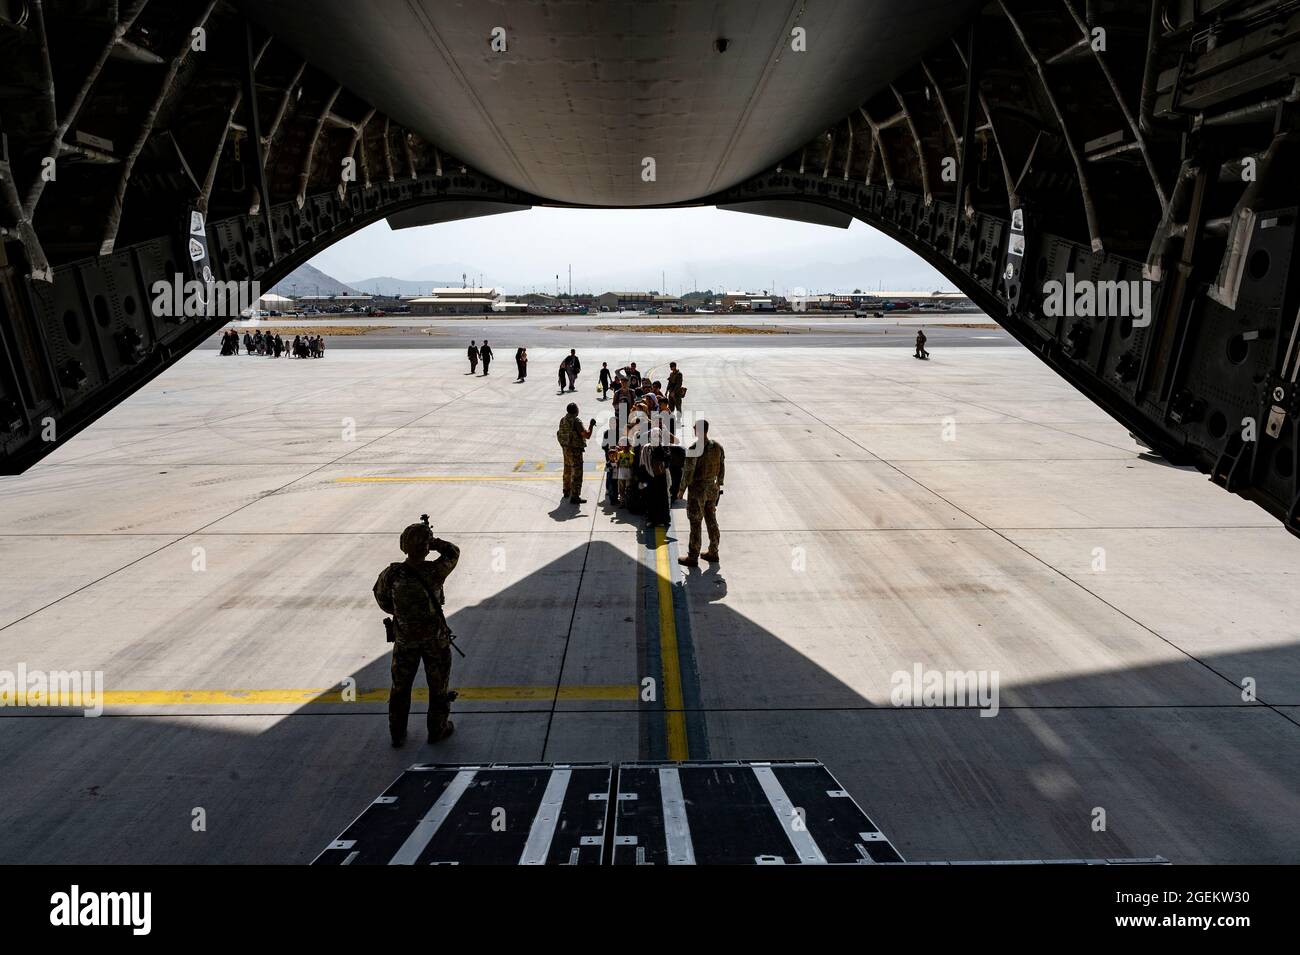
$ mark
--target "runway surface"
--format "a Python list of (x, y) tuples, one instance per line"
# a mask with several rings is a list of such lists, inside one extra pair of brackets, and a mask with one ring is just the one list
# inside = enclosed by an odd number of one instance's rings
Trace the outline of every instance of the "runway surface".
[[(957, 328), (931, 334), (932, 362), (910, 358), (911, 329), (896, 329), (878, 347), (788, 338), (576, 334), (537, 339), (526, 384), (514, 384), (513, 344), (501, 349), (488, 377), (467, 375), (460, 330), (446, 348), (331, 347), (323, 361), (224, 358), (200, 349), (22, 476), (0, 478), (0, 672), (101, 671), (107, 708), (101, 718), (35, 705), (0, 708), (0, 862), (308, 862), (411, 762), (813, 757), (824, 761), (908, 860), (1165, 857), (1179, 863), (1300, 861), (1300, 628), (1293, 609), (1300, 578), (1300, 545), (1257, 508), (1142, 452), (1124, 430), (1001, 333)], [(600, 417), (594, 370), (631, 359), (660, 375), (674, 358), (686, 373), (688, 407), (709, 418), (728, 455), (721, 565), (680, 569), (686, 512), (656, 536), (603, 503), (594, 471), (580, 508), (561, 503), (556, 425), (569, 399)], [(389, 748), (386, 723), (387, 647), (370, 586), (397, 551), (398, 532), (424, 512), (463, 555), (447, 586), (447, 615), (469, 657), (454, 662), (456, 736), (433, 748), (414, 715), (406, 748)], [(900, 706), (890, 696), (916, 669), (997, 678), (997, 715), (970, 705)], [(572, 339), (585, 364), (576, 396), (556, 394), (554, 371)]]
[[(446, 348), (463, 352), (470, 341), (489, 340), (499, 359), (512, 360), (515, 348), (618, 348), (628, 352), (644, 349), (666, 338), (677, 348), (697, 348), (846, 347), (911, 347), (920, 328), (933, 345), (947, 347), (1018, 345), (1014, 340), (982, 313), (902, 313), (879, 319), (829, 314), (824, 316), (792, 315), (751, 316), (729, 315), (653, 316), (631, 313), (591, 316), (559, 315), (546, 316), (434, 318), (338, 316), (296, 319), (278, 318), (232, 323), (240, 332), (280, 327), (317, 329), (327, 340), (327, 348)], [(352, 328), (375, 326), (364, 335), (330, 335), (331, 326)], [(696, 328), (688, 333), (667, 334), (657, 329)], [(218, 349), (219, 336), (214, 336), (202, 347)], [(702, 329), (725, 325), (730, 331), (710, 333)]]

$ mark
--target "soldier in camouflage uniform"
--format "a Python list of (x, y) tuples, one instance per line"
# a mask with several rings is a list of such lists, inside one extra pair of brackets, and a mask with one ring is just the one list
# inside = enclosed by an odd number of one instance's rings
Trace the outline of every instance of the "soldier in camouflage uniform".
[(565, 415), (561, 420), (557, 432), (557, 438), (562, 450), (564, 466), (563, 475), (563, 496), (574, 504), (586, 503), (580, 496), (583, 473), (583, 451), (594, 430), (596, 419), (592, 419), (589, 426), (584, 428), (578, 417), (579, 409), (577, 403), (569, 403)]
[[(688, 555), (679, 559), (679, 564), (686, 566), (697, 566), (700, 558), (714, 563), (719, 560), (720, 532), (716, 517), (716, 507), (722, 492), (725, 474), (725, 456), (723, 446), (708, 438), (708, 421), (701, 420), (696, 423), (697, 442), (694, 448), (700, 452), (687, 458), (681, 485), (687, 489), (687, 515), (690, 527)], [(700, 554), (702, 522), (707, 528), (710, 546), (707, 552)]]
[(670, 372), (667, 382), (668, 411), (680, 414), (682, 410), (682, 403), (685, 392), (683, 373), (678, 369), (676, 362), (670, 362)]
[[(406, 738), (412, 687), (422, 661), (430, 694), (427, 723), (430, 742), (437, 742), (451, 735), (455, 727), (448, 717), (454, 693), (448, 693), (451, 658), (451, 633), (442, 611), (443, 583), (458, 563), (460, 549), (447, 541), (434, 537), (427, 523), (409, 525), (400, 536), (400, 547), (407, 556), (405, 561), (390, 564), (379, 576), (374, 586), (374, 595), (381, 608), (393, 616), (395, 633), (391, 667), (392, 685), (389, 702), (389, 725), (393, 746), (400, 746)], [(440, 555), (433, 561), (424, 560), (432, 550)]]

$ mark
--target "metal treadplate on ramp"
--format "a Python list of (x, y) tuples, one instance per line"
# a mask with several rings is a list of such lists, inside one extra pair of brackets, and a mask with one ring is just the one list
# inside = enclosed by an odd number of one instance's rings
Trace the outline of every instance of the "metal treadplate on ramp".
[(902, 862), (901, 856), (826, 768), (815, 760), (759, 761), (644, 762), (621, 764), (514, 764), (462, 765), (418, 764), (409, 768), (318, 856), (314, 865), (376, 864), (632, 864), (861, 864)]
[(410, 767), (314, 860), (313, 864), (680, 865), (986, 865), (1059, 864), (1063, 865), (1168, 864), (1162, 857), (1139, 859), (986, 860), (908, 863), (820, 761), (804, 760), (461, 765), (417, 764)]
[(618, 770), (612, 860), (613, 864), (695, 864), (861, 864), (902, 862), (902, 857), (827, 769), (816, 760), (730, 761), (623, 763)]
[(408, 769), (317, 857), (313, 864), (334, 865), (363, 864), (601, 864), (604, 852), (604, 832), (613, 770), (609, 764), (497, 764), (480, 766), (417, 764)]

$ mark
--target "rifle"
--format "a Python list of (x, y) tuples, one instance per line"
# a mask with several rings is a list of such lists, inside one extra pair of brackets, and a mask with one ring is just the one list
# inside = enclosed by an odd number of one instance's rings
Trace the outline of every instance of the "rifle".
[[(391, 643), (395, 643), (396, 631), (396, 626), (394, 620), (390, 617), (385, 617), (383, 621), (386, 633), (386, 642)], [(453, 650), (463, 658), (467, 655), (460, 649), (456, 641), (455, 635), (448, 630), (449, 643)]]

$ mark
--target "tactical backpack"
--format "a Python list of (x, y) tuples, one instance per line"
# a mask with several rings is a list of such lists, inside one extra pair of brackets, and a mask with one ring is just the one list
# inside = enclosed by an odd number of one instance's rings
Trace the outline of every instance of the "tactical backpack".
[[(450, 636), (450, 629), (442, 613), (442, 608), (445, 602), (445, 595), (440, 588), (431, 588), (420, 574), (410, 570), (405, 561), (391, 563), (387, 569), (395, 574), (411, 574), (423, 587), (442, 620), (442, 629)], [(377, 602), (384, 612), (391, 615), (396, 614), (391, 592), (391, 579), (388, 587), (381, 588), (380, 584), (383, 579), (383, 572), (376, 582), (373, 592)], [(391, 616), (384, 619), (387, 643), (395, 643), (396, 627), (395, 622)], [(450, 638), (454, 643), (454, 637)]]

